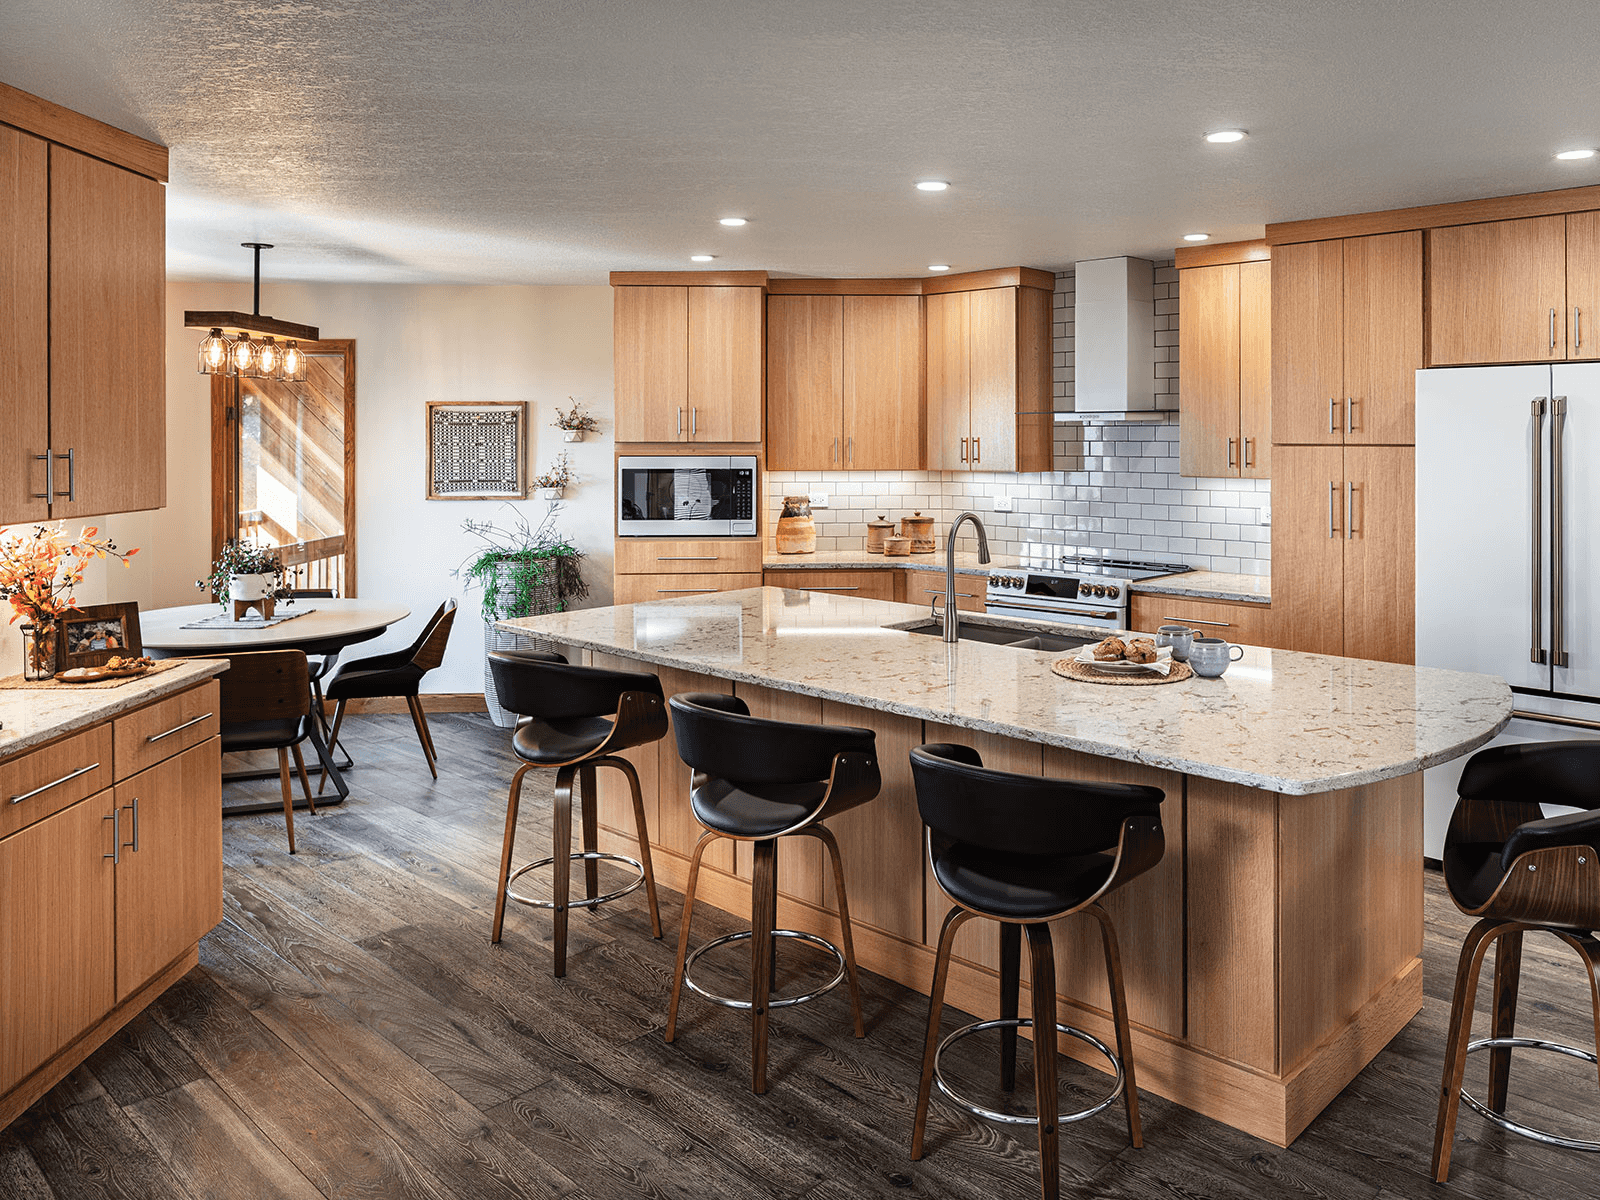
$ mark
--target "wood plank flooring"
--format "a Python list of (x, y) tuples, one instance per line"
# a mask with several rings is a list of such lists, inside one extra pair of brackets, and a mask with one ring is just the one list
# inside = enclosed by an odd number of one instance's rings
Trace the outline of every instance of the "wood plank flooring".
[[(687, 997), (676, 1045), (661, 1039), (681, 896), (662, 891), (664, 942), (651, 940), (643, 891), (572, 922), (568, 978), (552, 978), (548, 913), (512, 906), (502, 946), (487, 942), (507, 783), (513, 768), (507, 735), (479, 715), (431, 716), (442, 775), (431, 782), (407, 716), (350, 717), (346, 740), (359, 765), (345, 806), (296, 817), (300, 854), (287, 855), (281, 813), (226, 821), (226, 919), (201, 945), (201, 964), (0, 1136), (0, 1198), (184, 1198), (777, 1197), (823, 1200), (907, 1195), (956, 1199), (1037, 1195), (1034, 1137), (975, 1121), (935, 1099), (927, 1159), (907, 1158), (925, 1000), (871, 974), (862, 979), (869, 1037), (853, 1039), (843, 989), (814, 1004), (773, 1014), (769, 1095), (749, 1093), (749, 1018)], [(1599, 1194), (1593, 1159), (1500, 1134), (1464, 1111), (1448, 1193), (1426, 1178), (1454, 961), (1467, 926), (1432, 873), (1427, 879), (1426, 1002), (1421, 1014), (1289, 1150), (1278, 1149), (1144, 1093), (1145, 1149), (1131, 1150), (1117, 1110), (1062, 1130), (1063, 1195), (1075, 1197), (1584, 1197)], [(1600, 1136), (1594, 1071), (1578, 1062), (1524, 1057), (1513, 1064), (1513, 1115), (1586, 1138)], [(1568, 953), (1534, 939), (1525, 950), (1522, 1032), (1589, 1045), (1587, 985)], [(953, 1072), (978, 1098), (999, 1106), (995, 1043), (973, 1038), (950, 1055)], [(520, 861), (544, 855), (550, 780), (532, 774), (524, 793)], [(1064, 1107), (1102, 1092), (1105, 1078), (1069, 1063)], [(709, 964), (712, 984), (738, 992), (743, 954), (733, 949)], [(794, 989), (818, 961), (782, 947), (779, 985)], [(702, 906), (695, 915), (696, 942), (736, 928), (734, 919)], [(1019, 1069), (1016, 1099), (1029, 1103), (1032, 1076)], [(1474, 1062), (1468, 1084), (1481, 1092), (1486, 1067)]]

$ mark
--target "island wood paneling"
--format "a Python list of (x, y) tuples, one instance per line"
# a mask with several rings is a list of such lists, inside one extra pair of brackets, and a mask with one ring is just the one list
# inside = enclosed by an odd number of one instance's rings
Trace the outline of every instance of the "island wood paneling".
[[(636, 856), (636, 822), (625, 774), (615, 768), (603, 767), (596, 770), (598, 824), (602, 827), (616, 832), (625, 844), (616, 848), (622, 853)], [(660, 804), (660, 744), (653, 743), (617, 752), (617, 756), (632, 764), (638, 776), (649, 839), (653, 844), (659, 842)], [(603, 669), (632, 672), (651, 671), (649, 667), (634, 660), (596, 652), (568, 652), (568, 660)], [(530, 860), (544, 856), (540, 853), (525, 855)], [(634, 843), (635, 849), (630, 851), (625, 843)]]
[[(825, 905), (824, 877), (832, 871), (822, 842), (810, 837), (788, 837), (780, 839), (778, 850), (778, 893), (817, 907)], [(751, 715), (760, 719), (798, 723), (813, 726), (823, 724), (823, 703), (820, 698), (745, 684), (737, 684), (733, 690), (749, 707)], [(738, 847), (737, 874), (746, 879), (752, 878), (753, 856), (747, 843)], [(847, 861), (847, 886), (849, 866)]]
[[(45, 520), (48, 515), (44, 463), (33, 456), (45, 454), (49, 442), (48, 237), (48, 174), (46, 141), (0, 125), (0, 395), (5, 397), (6, 430), (0, 457), (0, 523)], [(0, 84), (0, 98), (9, 92), (26, 97)]]

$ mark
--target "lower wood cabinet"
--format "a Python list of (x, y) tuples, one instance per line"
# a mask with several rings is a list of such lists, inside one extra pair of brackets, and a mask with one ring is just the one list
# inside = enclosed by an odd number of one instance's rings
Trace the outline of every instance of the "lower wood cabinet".
[(1274, 645), (1271, 624), (1272, 609), (1267, 605), (1141, 593), (1134, 593), (1130, 603), (1130, 626), (1135, 631), (1153, 633), (1163, 624), (1183, 624), (1236, 644), (1257, 645)]
[(762, 586), (762, 576), (759, 572), (749, 573), (704, 573), (621, 575), (615, 576), (613, 603), (620, 605), (685, 596), (743, 589)]
[(761, 586), (762, 545), (758, 539), (618, 539), (615, 544), (615, 567), (613, 603), (618, 605)]
[(764, 571), (763, 581), (766, 586), (812, 591), (818, 591), (840, 596), (892, 601), (896, 599), (896, 571), (876, 569), (859, 571), (826, 569)]
[[(904, 603), (931, 606), (936, 599), (942, 610), (945, 600), (945, 581), (943, 573), (908, 569), (904, 574)], [(958, 611), (985, 612), (986, 576), (957, 574), (956, 579), (956, 606)]]

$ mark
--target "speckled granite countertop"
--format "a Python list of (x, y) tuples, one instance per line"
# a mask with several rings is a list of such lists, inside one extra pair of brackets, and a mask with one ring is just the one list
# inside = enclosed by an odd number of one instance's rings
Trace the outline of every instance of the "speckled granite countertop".
[[(827, 594), (762, 588), (506, 621), (505, 628), (541, 634), (558, 642), (724, 678), (1292, 794), (1312, 794), (1394, 778), (1464, 755), (1491, 739), (1509, 720), (1512, 693), (1502, 679), (1486, 675), (1254, 648), (1222, 678), (1143, 688), (1104, 687), (1055, 676), (1049, 666), (1063, 654), (968, 642), (947, 646), (942, 639), (883, 627), (924, 617), (924, 608)], [(967, 622), (1020, 624), (973, 616)]]
[[(1197, 570), (1187, 573), (1144, 581), (1131, 585), (1134, 593), (1165, 594), (1248, 603), (1270, 604), (1270, 577)], [(763, 569), (770, 571), (847, 569), (907, 569), (942, 572), (946, 569), (943, 552), (895, 557), (861, 551), (823, 551), (802, 555), (782, 555), (768, 549), (763, 555)], [(995, 555), (989, 565), (979, 564), (976, 553), (958, 550), (956, 560), (958, 574), (986, 575), (993, 570), (1021, 569), (1029, 565), (1029, 560), (1013, 555)]]
[(167, 695), (185, 690), (228, 669), (226, 659), (197, 659), (114, 688), (0, 689), (0, 760), (141, 707)]

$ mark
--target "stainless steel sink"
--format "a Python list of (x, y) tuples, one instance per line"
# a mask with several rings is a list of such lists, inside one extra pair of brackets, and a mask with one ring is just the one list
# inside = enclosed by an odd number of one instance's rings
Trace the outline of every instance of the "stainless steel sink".
[[(1063, 651), (1076, 649), (1095, 643), (1099, 638), (1075, 634), (1035, 632), (1023, 629), (982, 623), (971, 617), (965, 617), (959, 627), (959, 640), (980, 642), (1030, 650)], [(891, 625), (886, 628), (933, 636), (943, 636), (943, 623), (936, 620), (922, 620), (916, 622)]]

